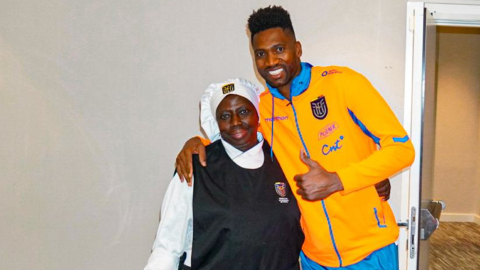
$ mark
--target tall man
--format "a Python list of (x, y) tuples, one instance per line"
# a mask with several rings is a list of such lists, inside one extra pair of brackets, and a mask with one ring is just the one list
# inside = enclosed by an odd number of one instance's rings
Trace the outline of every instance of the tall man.
[[(414, 157), (414, 148), (405, 131), (387, 104), (366, 78), (349, 68), (336, 66), (314, 67), (300, 60), (302, 48), (296, 37), (288, 12), (281, 7), (274, 6), (259, 9), (252, 14), (248, 20), (255, 63), (259, 73), (266, 81), (268, 88), (261, 96), (260, 109), (260, 125), (265, 138), (271, 146), (291, 186), (297, 186), (297, 198), (302, 215), (301, 222), (306, 236), (301, 255), (303, 269), (381, 269), (390, 270), (398, 268), (398, 255), (395, 243), (399, 232), (392, 210), (387, 202), (379, 198), (374, 185), (412, 164)], [(183, 159), (185, 151), (177, 159), (177, 169), (186, 176), (190, 169)]]

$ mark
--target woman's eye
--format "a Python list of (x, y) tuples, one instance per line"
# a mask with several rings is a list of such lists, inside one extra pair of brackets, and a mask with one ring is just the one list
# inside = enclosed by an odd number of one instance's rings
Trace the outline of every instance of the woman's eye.
[(239, 113), (243, 115), (247, 114), (248, 112), (248, 110), (246, 109), (244, 109), (239, 112)]
[(220, 117), (220, 119), (225, 120), (229, 118), (229, 115), (227, 114), (222, 114)]

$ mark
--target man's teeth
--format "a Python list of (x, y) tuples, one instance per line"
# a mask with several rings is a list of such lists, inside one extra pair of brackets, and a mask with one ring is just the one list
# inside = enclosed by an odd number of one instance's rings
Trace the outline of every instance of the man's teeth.
[(282, 68), (272, 71), (269, 71), (269, 74), (273, 76), (279, 75), (283, 70)]

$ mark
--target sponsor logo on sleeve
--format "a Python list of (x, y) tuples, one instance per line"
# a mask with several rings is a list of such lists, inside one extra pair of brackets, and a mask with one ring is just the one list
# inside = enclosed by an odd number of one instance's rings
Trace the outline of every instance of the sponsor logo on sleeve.
[(320, 120), (322, 120), (326, 117), (328, 113), (328, 109), (326, 101), (325, 96), (320, 96), (319, 98), (311, 102), (311, 107), (312, 113), (314, 117)]
[(338, 71), (334, 69), (332, 70), (322, 72), (322, 76), (324, 77), (328, 75), (339, 73), (343, 73), (340, 71)]
[(321, 140), (329, 136), (336, 130), (339, 128), (338, 124), (335, 122), (334, 122), (327, 125), (320, 130), (318, 134), (318, 140)]

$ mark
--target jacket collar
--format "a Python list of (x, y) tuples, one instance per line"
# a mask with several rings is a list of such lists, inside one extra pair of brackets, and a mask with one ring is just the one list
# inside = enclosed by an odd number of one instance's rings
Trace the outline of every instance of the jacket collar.
[[(309, 86), (311, 78), (311, 71), (312, 65), (308, 63), (302, 61), (301, 66), (301, 70), (300, 74), (293, 79), (291, 84), (290, 93), (290, 101), (292, 97), (301, 95)], [(280, 93), (278, 89), (271, 86), (267, 83), (266, 83), (269, 90), (272, 95), (276, 98), (282, 99), (282, 100), (286, 98)]]

